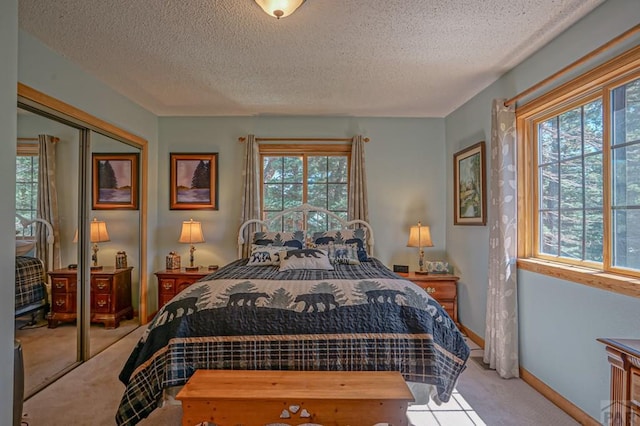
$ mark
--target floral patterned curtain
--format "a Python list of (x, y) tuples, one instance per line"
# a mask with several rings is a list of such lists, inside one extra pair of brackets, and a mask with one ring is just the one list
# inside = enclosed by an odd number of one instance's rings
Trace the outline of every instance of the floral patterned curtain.
[(485, 336), (484, 361), (503, 378), (519, 377), (518, 329), (517, 282), (516, 258), (517, 254), (517, 201), (516, 138), (515, 115), (513, 107), (506, 107), (503, 99), (495, 99), (492, 106), (490, 203), (488, 214), (490, 227), (489, 242), (489, 279), (487, 295), (487, 306)]

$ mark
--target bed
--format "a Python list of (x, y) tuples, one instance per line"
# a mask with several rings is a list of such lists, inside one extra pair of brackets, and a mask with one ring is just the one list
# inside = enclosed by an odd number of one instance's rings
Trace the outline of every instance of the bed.
[[(373, 256), (373, 232), (365, 222), (349, 223), (322, 209), (304, 205), (272, 218), (282, 224), (284, 215), (302, 213), (301, 230), (288, 232), (267, 230), (265, 222), (253, 221), (243, 224), (238, 237), (239, 245), (245, 242), (244, 229), (253, 223), (261, 225), (262, 229), (252, 234), (250, 255), (235, 260), (182, 291), (159, 310), (124, 365), (119, 377), (126, 387), (116, 416), (118, 425), (134, 424), (151, 413), (162, 401), (166, 391), (183, 385), (197, 369), (290, 370), (321, 370), (340, 371), (379, 370), (400, 371), (407, 381), (422, 385), (436, 402), (448, 402), (460, 372), (464, 370), (470, 351), (463, 337), (443, 308), (422, 289), (392, 272)], [(324, 223), (339, 223), (341, 228), (331, 231), (310, 232), (318, 223), (319, 213)]]
[(32, 325), (35, 321), (35, 314), (40, 310), (47, 312), (49, 308), (47, 285), (47, 276), (44, 263), (41, 259), (27, 255), (34, 251), (36, 245), (36, 241), (35, 237), (24, 236), (24, 230), (34, 224), (39, 223), (45, 226), (50, 256), (52, 255), (53, 237), (53, 230), (50, 224), (46, 221), (42, 219), (29, 219), (16, 215), (23, 228), (23, 234), (16, 237), (15, 280), (15, 317), (31, 314), (33, 319), (25, 325)]

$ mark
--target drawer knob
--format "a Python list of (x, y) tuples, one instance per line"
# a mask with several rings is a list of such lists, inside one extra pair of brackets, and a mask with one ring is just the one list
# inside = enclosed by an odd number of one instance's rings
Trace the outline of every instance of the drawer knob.
[(63, 287), (65, 286), (64, 283), (58, 282), (56, 282), (56, 288), (59, 289), (65, 288)]
[(169, 282), (165, 282), (163, 285), (166, 290), (167, 290), (171, 289), (173, 285)]
[(65, 303), (65, 301), (63, 300), (56, 300), (56, 306), (58, 306), (59, 307), (64, 305)]
[(427, 287), (426, 290), (426, 292), (430, 295), (436, 292), (436, 289), (432, 287)]
[(97, 288), (101, 290), (102, 290), (107, 287), (107, 284), (102, 282), (101, 282), (97, 284)]
[(105, 306), (107, 302), (103, 300), (99, 300), (98, 299), (97, 304), (99, 307), (103, 307)]

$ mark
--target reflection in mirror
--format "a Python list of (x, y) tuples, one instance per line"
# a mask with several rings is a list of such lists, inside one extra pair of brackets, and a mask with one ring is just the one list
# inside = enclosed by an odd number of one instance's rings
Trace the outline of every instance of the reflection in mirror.
[[(77, 326), (75, 288), (76, 282), (74, 273), (69, 273), (68, 265), (78, 264), (77, 248), (73, 241), (74, 232), (78, 219), (78, 191), (80, 130), (43, 116), (18, 108), (17, 121), (18, 132), (16, 166), (16, 261), (15, 338), (21, 343), (24, 362), (24, 382), (25, 396), (29, 397), (79, 361), (77, 346)], [(39, 171), (48, 177), (39, 179)], [(38, 203), (39, 196), (43, 199)]]
[(90, 212), (91, 227), (90, 232), (92, 241), (91, 302), (90, 352), (93, 356), (130, 332), (139, 325), (138, 314), (140, 271), (140, 213), (138, 208), (139, 174), (139, 149), (92, 131), (90, 135), (92, 156), (91, 167), (92, 208)]
[[(147, 318), (147, 303), (139, 295), (146, 295), (146, 246), (146, 140), (110, 124), (18, 82), (18, 139), (32, 144), (23, 147), (25, 155), (37, 156), (38, 161), (27, 161), (17, 155), (16, 203), (18, 212), (25, 214), (25, 224), (32, 217), (39, 219), (39, 201), (54, 200), (47, 190), (40, 190), (37, 185), (46, 183), (58, 190), (57, 219), (48, 219), (54, 229), (54, 249), (47, 254), (47, 240), (44, 235), (36, 250), (25, 248), (27, 253), (45, 260), (36, 275), (34, 287), (40, 287), (40, 299), (29, 304), (27, 295), (16, 296), (16, 340), (23, 355), (25, 400), (33, 395), (135, 328), (140, 323), (136, 317)], [(139, 177), (139, 199), (127, 209), (121, 205), (116, 209), (92, 208), (92, 147), (94, 152), (105, 152), (140, 159), (140, 169), (130, 175)], [(109, 238), (98, 238), (97, 266), (103, 266), (92, 271), (91, 219), (98, 215), (105, 218), (95, 222), (98, 227), (109, 225)], [(43, 233), (37, 228), (47, 228), (39, 221), (34, 230), (22, 231), (22, 221), (16, 221), (16, 240), (31, 239), (31, 235)], [(118, 199), (136, 184), (105, 185), (106, 196), (115, 195)], [(56, 152), (56, 161), (41, 162), (48, 157), (44, 151), (40, 154), (37, 147), (47, 145), (47, 152)], [(130, 277), (130, 283), (120, 285), (123, 276)], [(122, 262), (124, 252), (127, 256), (127, 267)], [(43, 172), (43, 178), (36, 177), (38, 170)], [(38, 198), (34, 191), (48, 196)], [(52, 142), (43, 145), (40, 140)], [(101, 203), (108, 200), (101, 196)]]

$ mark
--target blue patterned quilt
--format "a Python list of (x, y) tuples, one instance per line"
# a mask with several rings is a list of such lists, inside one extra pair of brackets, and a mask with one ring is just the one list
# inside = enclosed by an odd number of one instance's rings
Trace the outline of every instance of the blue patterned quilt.
[(158, 312), (130, 356), (120, 374), (120, 379), (126, 386), (116, 417), (118, 425), (135, 424), (157, 407), (164, 389), (185, 384), (196, 369), (293, 370), (320, 370), (343, 371), (371, 370), (400, 371), (406, 380), (434, 385), (441, 401), (448, 401), (458, 377), (465, 367), (469, 349), (458, 329), (441, 306), (419, 287), (393, 273), (376, 259), (356, 265), (335, 265), (335, 271), (311, 270), (292, 270), (278, 273), (278, 266), (246, 266), (247, 260), (243, 259), (232, 263), (184, 290)]

